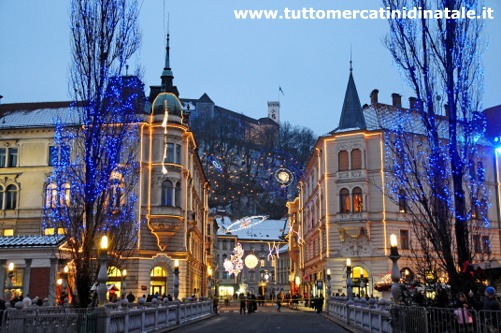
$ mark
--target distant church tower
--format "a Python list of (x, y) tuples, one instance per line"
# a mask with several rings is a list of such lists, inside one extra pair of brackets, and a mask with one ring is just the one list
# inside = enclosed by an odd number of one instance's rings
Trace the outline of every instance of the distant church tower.
[(278, 124), (279, 124), (280, 118), (280, 102), (278, 101), (268, 101), (268, 117), (272, 120)]

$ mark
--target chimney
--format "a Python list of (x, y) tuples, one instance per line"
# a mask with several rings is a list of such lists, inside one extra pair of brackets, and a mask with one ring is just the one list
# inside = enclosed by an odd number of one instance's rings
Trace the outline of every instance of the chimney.
[(398, 93), (394, 93), (390, 96), (392, 96), (392, 105), (395, 107), (400, 107), (402, 106), (401, 101), (401, 95), (397, 94)]
[(371, 105), (377, 104), (378, 102), (378, 95), (379, 91), (376, 89), (374, 89), (371, 93), (370, 95)]
[(416, 105), (417, 99), (416, 97), (409, 97), (409, 108), (410, 110), (414, 110), (416, 109)]

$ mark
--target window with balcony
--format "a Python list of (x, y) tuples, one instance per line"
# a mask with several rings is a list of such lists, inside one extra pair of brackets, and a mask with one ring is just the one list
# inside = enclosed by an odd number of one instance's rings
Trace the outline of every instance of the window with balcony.
[(351, 169), (354, 170), (358, 170), (362, 168), (362, 159), (361, 150), (359, 149), (353, 149), (351, 152)]
[(349, 168), (349, 158), (348, 151), (343, 150), (338, 153), (338, 170), (341, 171), (347, 171)]

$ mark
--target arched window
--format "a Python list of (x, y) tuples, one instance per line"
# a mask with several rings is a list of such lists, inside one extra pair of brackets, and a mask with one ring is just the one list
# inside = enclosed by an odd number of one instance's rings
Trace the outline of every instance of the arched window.
[(357, 170), (362, 168), (361, 151), (360, 149), (353, 149), (351, 152), (351, 169), (353, 170)]
[(338, 170), (341, 171), (347, 171), (349, 168), (349, 163), (348, 152), (344, 150), (338, 153)]
[(361, 188), (357, 187), (355, 187), (352, 192), (353, 204), (353, 211), (356, 212), (362, 212), (364, 207), (363, 206), (363, 196)]
[(180, 181), (178, 181), (175, 187), (175, 192), (174, 196), (175, 202), (175, 207), (181, 207), (181, 190)]
[(340, 190), (340, 213), (349, 213), (351, 210), (350, 195), (348, 189), (344, 188)]
[(0, 210), (3, 209), (4, 197), (4, 189), (1, 185), (0, 187)]
[[(58, 190), (56, 183), (52, 183), (47, 185), (45, 193), (45, 208), (55, 208), (64, 206), (69, 207), (70, 203), (70, 183), (65, 183), (60, 186), (62, 186), (61, 190)], [(59, 201), (59, 207), (58, 204), (58, 199)]]
[(173, 206), (174, 202), (173, 199), (174, 190), (173, 183), (169, 180), (165, 180), (162, 182), (161, 191), (161, 205), (164, 206)]
[(17, 187), (13, 185), (9, 185), (6, 189), (5, 196), (5, 209), (7, 210), (11, 210), (16, 209), (17, 205)]
[(150, 294), (153, 295), (157, 294), (160, 295), (167, 293), (167, 274), (164, 268), (163, 268), (159, 266), (155, 266), (151, 271), (150, 276)]

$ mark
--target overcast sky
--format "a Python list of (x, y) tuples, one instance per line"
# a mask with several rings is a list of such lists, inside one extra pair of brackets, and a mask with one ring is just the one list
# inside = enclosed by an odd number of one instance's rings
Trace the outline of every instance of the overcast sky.
[[(389, 28), (385, 20), (237, 20), (234, 16), (234, 9), (300, 9), (304, 7), (318, 9), (379, 9), (381, 0), (313, 0), (307, 1), (277, 0), (145, 0), (141, 2), (140, 24), (143, 36), (141, 51), (132, 67), (139, 65), (144, 73), (142, 78), (146, 85), (158, 85), (164, 63), (166, 22), (168, 13), (171, 39), (171, 66), (182, 98), (198, 98), (205, 92), (218, 105), (254, 118), (266, 117), (268, 101), (280, 99), (282, 121), (311, 128), (317, 135), (324, 134), (337, 127), (349, 73), (350, 45), (352, 49), (354, 76), (362, 104), (369, 103), (369, 94), (374, 89), (380, 89), (380, 102), (391, 103), (391, 93), (397, 92), (403, 95), (404, 107), (412, 94), (402, 81), (382, 40)], [(69, 46), (69, 0), (0, 0), (0, 87), (1, 103), (60, 101), (69, 100), (68, 88)], [(482, 58), (485, 74), (483, 108), (501, 104), (501, 0), (487, 0), (487, 5), (493, 8), (495, 19), (485, 21), (485, 37), (489, 42), (488, 49)], [(280, 85), (285, 95), (278, 94)]]

